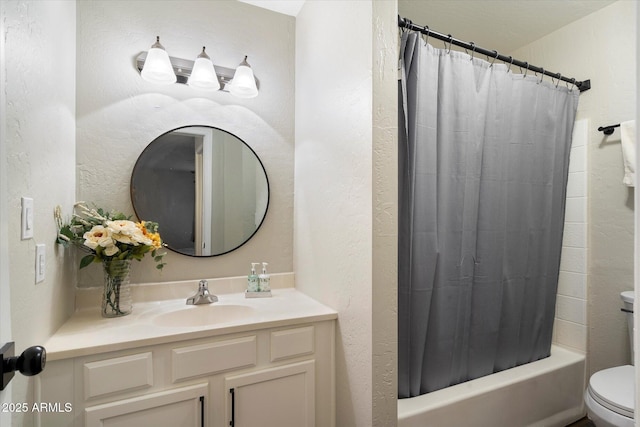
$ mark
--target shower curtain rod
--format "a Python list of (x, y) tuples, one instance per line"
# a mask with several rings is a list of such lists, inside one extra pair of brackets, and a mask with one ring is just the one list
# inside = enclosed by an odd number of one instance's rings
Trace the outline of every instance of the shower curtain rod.
[(514, 59), (512, 57), (499, 54), (497, 50), (490, 50), (476, 46), (473, 42), (468, 43), (454, 38), (450, 35), (445, 35), (432, 30), (427, 26), (419, 26), (413, 23), (409, 19), (398, 16), (398, 25), (399, 27), (421, 32), (429, 37), (433, 37), (447, 43), (461, 47), (467, 50), (472, 50), (473, 53), (478, 53), (489, 57), (493, 60), (497, 59), (509, 65), (515, 65), (526, 70), (544, 74), (553, 78), (561, 80), (574, 85), (578, 88), (581, 93), (591, 88), (590, 80), (577, 81), (573, 78), (564, 77), (559, 73), (551, 73), (543, 68), (531, 65), (525, 62)]

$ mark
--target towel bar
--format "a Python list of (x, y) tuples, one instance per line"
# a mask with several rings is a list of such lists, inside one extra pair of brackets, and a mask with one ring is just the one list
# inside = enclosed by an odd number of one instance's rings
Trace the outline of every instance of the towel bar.
[(616, 124), (614, 125), (602, 126), (598, 128), (598, 131), (602, 131), (605, 135), (610, 135), (614, 133), (615, 128), (620, 126), (620, 124)]

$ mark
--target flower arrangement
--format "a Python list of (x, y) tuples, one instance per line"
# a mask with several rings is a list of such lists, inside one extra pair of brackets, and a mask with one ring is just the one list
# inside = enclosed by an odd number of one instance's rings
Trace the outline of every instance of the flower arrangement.
[(135, 259), (139, 261), (149, 252), (160, 270), (166, 264), (162, 261), (165, 254), (159, 252), (163, 245), (158, 230), (158, 223), (147, 221), (134, 222), (121, 213), (107, 212), (100, 208), (90, 208), (83, 202), (79, 202), (74, 205), (74, 213), (69, 224), (63, 224), (59, 206), (54, 213), (58, 227), (57, 243), (66, 247), (73, 245), (89, 253), (80, 260), (80, 268), (84, 268), (93, 263), (102, 263), (104, 272), (104, 285), (102, 295), (102, 317), (124, 316), (131, 313), (132, 307), (129, 280), (131, 260)]
[(135, 259), (140, 261), (149, 251), (157, 264), (155, 268), (162, 269), (165, 264), (163, 260), (165, 253), (159, 252), (163, 245), (158, 229), (158, 223), (147, 221), (134, 222), (122, 213), (107, 212), (100, 208), (90, 208), (83, 202), (79, 202), (74, 205), (74, 214), (69, 224), (63, 224), (59, 208), (56, 208), (55, 216), (59, 230), (56, 243), (66, 246), (73, 245), (89, 253), (80, 260), (80, 268), (86, 267), (93, 262), (100, 262), (114, 260), (128, 260)]

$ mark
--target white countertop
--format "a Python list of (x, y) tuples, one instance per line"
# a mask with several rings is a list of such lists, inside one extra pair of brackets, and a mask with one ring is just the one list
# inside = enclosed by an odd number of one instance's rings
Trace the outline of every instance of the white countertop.
[[(293, 288), (272, 289), (273, 296), (269, 298), (245, 298), (244, 293), (218, 294), (219, 301), (210, 305), (187, 306), (184, 298), (152, 302), (134, 303), (132, 314), (117, 318), (101, 318), (100, 309), (95, 307), (79, 310), (46, 342), (47, 359), (51, 361), (107, 352), (191, 339), (195, 339), (232, 333), (304, 323), (336, 319), (338, 312), (323, 305)], [(196, 326), (178, 326), (170, 320), (185, 317), (198, 319), (197, 323), (201, 323), (207, 311), (224, 305), (241, 307), (242, 316), (232, 316), (235, 308), (229, 307), (231, 316), (226, 316), (225, 312), (217, 317), (222, 318), (213, 323)], [(177, 310), (184, 314), (176, 314)]]

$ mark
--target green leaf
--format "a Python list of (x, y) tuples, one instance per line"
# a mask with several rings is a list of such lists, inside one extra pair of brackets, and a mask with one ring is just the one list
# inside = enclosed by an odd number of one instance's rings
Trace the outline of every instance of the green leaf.
[(80, 265), (80, 269), (87, 267), (89, 265), (96, 260), (97, 263), (97, 258), (93, 255), (87, 255), (81, 259)]
[[(59, 234), (63, 235), (67, 237), (71, 240), (72, 240), (76, 237), (71, 228), (69, 225), (65, 225), (67, 226), (63, 226), (59, 231)], [(62, 240), (64, 239), (60, 239), (58, 240)]]
[(63, 245), (65, 248), (70, 246), (70, 242), (59, 237), (56, 238), (56, 243), (59, 244)]
[(112, 214), (111, 220), (129, 220), (130, 216), (126, 216), (125, 214), (118, 212)]

